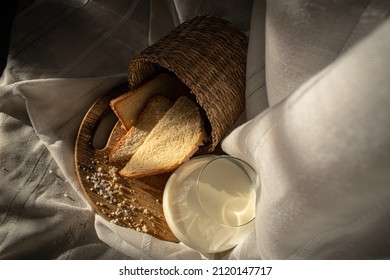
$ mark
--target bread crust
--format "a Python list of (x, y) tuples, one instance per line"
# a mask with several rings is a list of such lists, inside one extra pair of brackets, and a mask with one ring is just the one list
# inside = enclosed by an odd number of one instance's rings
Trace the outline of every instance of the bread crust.
[[(145, 131), (146, 122), (154, 117), (151, 117), (151, 115), (155, 114), (155, 123), (151, 124), (149, 134), (152, 129), (163, 116), (166, 112), (173, 104), (168, 98), (161, 96), (157, 96), (152, 98), (151, 98), (145, 108), (140, 115), (138, 120), (136, 124), (130, 128), (122, 138), (118, 142), (114, 147), (111, 152), (109, 156), (109, 162), (114, 162), (120, 160), (125, 160), (130, 158), (134, 153), (128, 153), (126, 157), (121, 159), (115, 159), (117, 153), (127, 141), (130, 138), (134, 137), (138, 132), (139, 134), (139, 129)], [(137, 143), (137, 145), (141, 145), (143, 143)], [(146, 135), (149, 133), (145, 133)], [(159, 106), (159, 108), (156, 107)]]
[(153, 129), (145, 141), (130, 160), (124, 168), (120, 171), (120, 175), (130, 178), (139, 178), (152, 175), (170, 172), (174, 170), (182, 163), (190, 159), (203, 143), (206, 137), (206, 134), (198, 106), (184, 96), (181, 96), (167, 112), (157, 125)]
[(165, 168), (153, 169), (149, 170), (146, 172), (136, 172), (128, 173), (123, 171), (123, 168), (119, 173), (120, 175), (129, 178), (133, 179), (137, 179), (149, 176), (161, 174), (171, 172), (178, 168), (181, 164), (189, 160), (194, 153), (199, 149), (199, 146), (203, 145), (203, 142), (206, 137), (206, 135), (204, 131), (199, 135), (199, 137), (198, 141), (194, 147), (181, 162), (179, 162), (176, 164)]
[(124, 94), (110, 101), (110, 106), (121, 122), (123, 127), (127, 131), (131, 129), (137, 121), (141, 113), (150, 99), (156, 96), (164, 96), (173, 101), (182, 95), (189, 95), (189, 88), (185, 85), (177, 78), (165, 73), (161, 73), (143, 85)]

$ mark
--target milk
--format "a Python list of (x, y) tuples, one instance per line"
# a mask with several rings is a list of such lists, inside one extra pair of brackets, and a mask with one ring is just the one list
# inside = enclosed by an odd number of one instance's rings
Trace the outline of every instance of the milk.
[[(165, 218), (171, 230), (179, 240), (193, 249), (206, 253), (221, 252), (229, 249), (237, 245), (239, 241), (253, 229), (254, 223), (256, 197), (254, 187), (255, 175), (253, 170), (239, 166), (237, 160), (226, 157), (211, 161), (217, 156), (206, 156), (193, 159), (183, 165), (173, 173), (167, 183), (164, 191), (163, 206)], [(208, 164), (204, 169), (197, 186), (198, 176), (206, 164)]]

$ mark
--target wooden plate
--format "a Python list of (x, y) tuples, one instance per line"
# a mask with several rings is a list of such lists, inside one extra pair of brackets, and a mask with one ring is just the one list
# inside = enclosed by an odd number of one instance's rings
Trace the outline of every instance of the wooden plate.
[[(77, 176), (81, 187), (88, 200), (98, 214), (107, 220), (120, 226), (149, 234), (159, 239), (174, 242), (179, 242), (170, 230), (164, 218), (162, 206), (162, 197), (165, 184), (169, 177), (169, 173), (137, 179), (130, 179), (120, 176), (119, 172), (125, 163), (108, 163), (108, 156), (117, 141), (124, 135), (125, 131), (109, 106), (109, 102), (114, 98), (128, 91), (127, 84), (123, 84), (110, 91), (95, 102), (84, 117), (78, 133), (75, 148), (75, 160)], [(108, 138), (106, 145), (100, 148), (102, 140)]]

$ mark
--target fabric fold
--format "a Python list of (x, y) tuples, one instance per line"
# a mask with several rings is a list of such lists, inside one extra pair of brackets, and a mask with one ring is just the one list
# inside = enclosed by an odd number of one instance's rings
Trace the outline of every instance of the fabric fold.
[[(235, 130), (225, 140), (223, 144), (224, 150), (249, 162), (257, 170), (261, 180), (261, 185), (258, 193), (256, 224), (256, 238), (261, 257), (276, 259), (294, 258), (301, 259), (326, 258), (324, 259), (372, 258), (376, 255), (383, 258), (389, 250), (390, 243), (383, 237), (390, 233), (390, 227), (383, 224), (383, 216), (390, 211), (389, 175), (387, 171), (390, 164), (390, 135), (388, 129), (390, 117), (388, 108), (390, 103), (388, 71), (386, 66), (390, 61), (389, 45), (390, 21), (387, 20), (361, 42), (303, 85), (289, 97)], [(363, 248), (359, 244), (372, 244)], [(243, 148), (238, 148), (240, 143), (244, 143)], [(381, 240), (381, 246), (378, 245), (377, 240)]]

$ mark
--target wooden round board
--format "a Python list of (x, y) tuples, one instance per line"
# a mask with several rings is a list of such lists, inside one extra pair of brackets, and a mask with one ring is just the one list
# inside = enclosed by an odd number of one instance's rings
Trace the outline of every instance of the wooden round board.
[(75, 148), (75, 158), (76, 170), (80, 185), (84, 193), (97, 213), (107, 220), (120, 226), (149, 234), (159, 239), (174, 242), (179, 242), (169, 228), (164, 218), (162, 206), (163, 191), (170, 174), (163, 174), (137, 179), (130, 179), (120, 176), (119, 172), (125, 163), (109, 163), (108, 157), (116, 142), (126, 133), (118, 119), (114, 116), (114, 125), (108, 128), (108, 136), (107, 144), (102, 148), (96, 148), (94, 144), (100, 135), (102, 124), (107, 116), (114, 115), (109, 105), (111, 100), (128, 91), (128, 87), (123, 84), (110, 91), (95, 102), (84, 117), (78, 133)]

